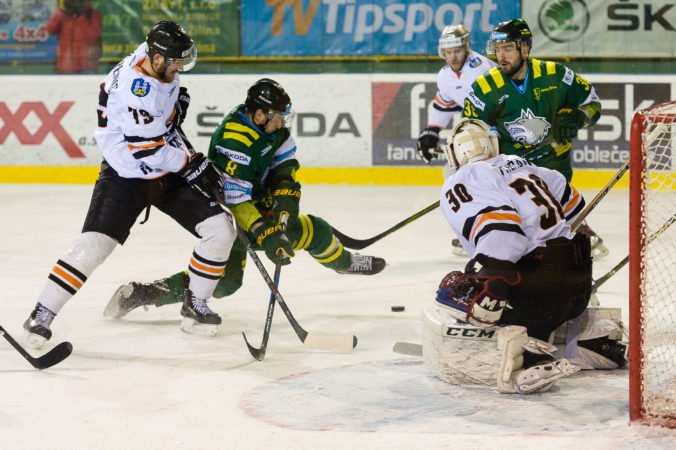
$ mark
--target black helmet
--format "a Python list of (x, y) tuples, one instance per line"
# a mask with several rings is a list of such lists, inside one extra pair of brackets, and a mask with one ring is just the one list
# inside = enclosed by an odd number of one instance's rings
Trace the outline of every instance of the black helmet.
[(508, 42), (512, 41), (516, 43), (517, 48), (520, 48), (522, 43), (526, 43), (528, 45), (529, 49), (532, 48), (532, 34), (526, 21), (522, 19), (514, 19), (506, 21), (500, 22), (491, 33), (488, 39), (486, 53), (489, 54), (495, 54), (494, 46), (495, 42)]
[(194, 67), (197, 54), (194, 42), (184, 29), (176, 23), (172, 21), (165, 20), (156, 23), (148, 33), (146, 40), (148, 48), (148, 53), (151, 58), (156, 54), (160, 54), (170, 63), (182, 59), (183, 67), (182, 71), (187, 71)]
[(257, 109), (261, 109), (267, 112), (271, 110), (284, 114), (290, 112), (291, 108), (291, 101), (289, 96), (280, 84), (271, 79), (264, 78), (259, 80), (251, 86), (247, 92), (247, 97), (245, 101), (245, 106), (248, 110), (253, 112)]

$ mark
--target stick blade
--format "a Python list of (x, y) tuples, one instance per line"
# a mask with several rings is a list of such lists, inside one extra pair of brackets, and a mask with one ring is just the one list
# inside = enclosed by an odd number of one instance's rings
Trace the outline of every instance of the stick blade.
[(35, 359), (34, 367), (40, 370), (46, 369), (55, 365), (59, 363), (68, 357), (72, 353), (73, 347), (71, 343), (66, 341), (59, 344), (55, 347), (45, 354)]
[(264, 359), (265, 355), (265, 350), (266, 352), (265, 346), (263, 346), (259, 349), (252, 346), (248, 341), (246, 336), (244, 332), (242, 332), (242, 334), (248, 349), (253, 358), (257, 360), (257, 361), (261, 361)]
[(403, 342), (396, 342), (393, 347), (393, 352), (402, 354), (410, 356), (417, 356), (422, 357), (423, 353), (422, 349), (422, 345), (413, 343)]
[(358, 342), (357, 336), (345, 334), (327, 334), (321, 333), (309, 332), (303, 342), (307, 346), (314, 349), (341, 351), (349, 351), (355, 348)]

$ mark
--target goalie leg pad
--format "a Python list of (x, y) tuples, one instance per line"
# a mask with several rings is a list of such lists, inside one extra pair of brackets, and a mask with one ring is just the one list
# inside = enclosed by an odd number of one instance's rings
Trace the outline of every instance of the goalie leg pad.
[(500, 366), (497, 377), (497, 383), (499, 391), (503, 393), (515, 393), (517, 391), (514, 385), (513, 374), (521, 369), (523, 365), (523, 357), (524, 347), (528, 342), (528, 336), (525, 327), (517, 326), (508, 326), (498, 330), (498, 349), (501, 353), (501, 359)]

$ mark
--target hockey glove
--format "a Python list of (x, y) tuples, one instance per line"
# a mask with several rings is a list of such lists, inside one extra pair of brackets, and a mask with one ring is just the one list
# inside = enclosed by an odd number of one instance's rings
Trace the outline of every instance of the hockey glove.
[(281, 223), (283, 217), (287, 217), (288, 223), (292, 223), (298, 219), (299, 211), (299, 206), (301, 195), (301, 183), (285, 180), (280, 182), (272, 192), (274, 217), (276, 223)]
[(489, 327), (498, 324), (505, 308), (509, 307), (507, 297), (508, 281), (499, 276), (468, 275), (458, 271), (452, 271), (442, 281), (437, 292), (436, 300), (448, 309), (455, 318), (479, 327)]
[(557, 113), (554, 121), (553, 130), (553, 136), (556, 141), (560, 143), (569, 142), (576, 138), (578, 133), (578, 130), (584, 126), (585, 122), (585, 114), (577, 108), (562, 107)]
[(290, 264), (290, 259), (294, 254), (292, 245), (283, 230), (283, 225), (269, 222), (263, 222), (261, 226), (252, 231), (259, 247), (263, 248), (268, 258), (274, 263), (284, 265)]
[(223, 205), (224, 201), (224, 183), (222, 175), (204, 155), (200, 153), (196, 153), (186, 165), (179, 173), (191, 187), (198, 190), (203, 195), (209, 199), (215, 200)]
[(432, 159), (438, 158), (437, 147), (440, 138), (439, 133), (441, 129), (439, 127), (431, 126), (422, 130), (417, 141), (417, 152), (421, 159), (428, 165)]
[(191, 98), (188, 92), (186, 87), (179, 87), (179, 93), (177, 103), (178, 108), (177, 108), (179, 115), (178, 122), (177, 126), (181, 126), (187, 116), (187, 112), (189, 107)]

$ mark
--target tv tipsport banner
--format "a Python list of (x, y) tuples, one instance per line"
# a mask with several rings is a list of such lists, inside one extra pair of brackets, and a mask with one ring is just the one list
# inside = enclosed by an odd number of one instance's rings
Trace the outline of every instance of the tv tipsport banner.
[(474, 47), (482, 51), (491, 30), (499, 21), (521, 16), (520, 2), (500, 0), (459, 0), (451, 2), (443, 0), (385, 0), (366, 2), (351, 0), (249, 0), (241, 2), (241, 43), (243, 56), (332, 56), (355, 55), (425, 55), (436, 54), (440, 32), (448, 25), (462, 23), (468, 27)]

